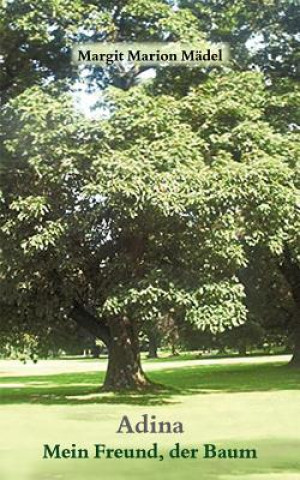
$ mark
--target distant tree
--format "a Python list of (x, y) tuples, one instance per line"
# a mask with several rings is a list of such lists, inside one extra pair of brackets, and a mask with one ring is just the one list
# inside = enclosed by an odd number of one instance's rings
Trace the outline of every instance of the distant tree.
[(217, 344), (221, 351), (225, 352), (226, 348), (236, 349), (240, 355), (246, 355), (248, 351), (256, 347), (262, 347), (264, 342), (264, 337), (265, 331), (260, 324), (250, 319), (249, 318), (245, 324), (233, 329), (228, 330), (222, 334), (217, 337)]

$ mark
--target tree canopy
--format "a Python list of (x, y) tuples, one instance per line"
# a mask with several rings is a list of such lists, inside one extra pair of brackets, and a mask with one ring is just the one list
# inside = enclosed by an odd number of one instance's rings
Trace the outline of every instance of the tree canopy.
[[(186, 37), (188, 24), (190, 35), (203, 35), (198, 15), (194, 8), (173, 8), (166, 2), (148, 3), (136, 0), (115, 8), (111, 2), (103, 2), (101, 11), (93, 2), (55, 2), (47, 2), (38, 8), (30, 2), (7, 2), (2, 28), (7, 38), (3, 84), (4, 100), (0, 118), (2, 135), (0, 196), (0, 293), (5, 310), (6, 334), (11, 342), (23, 333), (32, 333), (41, 344), (53, 330), (62, 328), (70, 317), (106, 343), (111, 353), (105, 387), (116, 389), (147, 385), (138, 357), (138, 332), (145, 323), (167, 317), (186, 321), (199, 328), (216, 332), (242, 324), (247, 318), (245, 292), (240, 273), (247, 265), (256, 247), (262, 247), (270, 255), (290, 286), (295, 305), (299, 306), (299, 173), (297, 159), (299, 148), (296, 136), (298, 90), (290, 72), (276, 84), (267, 78), (263, 68), (256, 72), (231, 67), (204, 70), (159, 69), (155, 81), (128, 89), (108, 88), (104, 99), (110, 107), (109, 118), (91, 121), (77, 112), (65, 80), (75, 78), (64, 56), (70, 42), (83, 37), (102, 41), (104, 34), (111, 38), (138, 39)], [(117, 85), (114, 73), (93, 70), (90, 79)], [(15, 60), (9, 52), (13, 36), (22, 38)], [(213, 2), (202, 2), (202, 7), (218, 16), (220, 12)], [(36, 27), (31, 16), (42, 15), (43, 20)], [(236, 20), (241, 35), (243, 22), (238, 12)], [(213, 27), (205, 33), (213, 38)], [(93, 26), (101, 25), (99, 36)], [(79, 18), (87, 22), (78, 28)], [(59, 56), (65, 68), (55, 61)]]

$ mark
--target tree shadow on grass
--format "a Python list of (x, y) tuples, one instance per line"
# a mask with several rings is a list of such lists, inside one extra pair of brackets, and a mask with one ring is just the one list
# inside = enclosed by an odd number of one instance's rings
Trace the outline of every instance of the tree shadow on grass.
[(272, 364), (248, 365), (216, 365), (187, 367), (156, 371), (149, 373), (150, 380), (154, 382), (153, 388), (140, 392), (127, 391), (116, 393), (105, 392), (101, 390), (101, 385), (105, 376), (103, 372), (76, 373), (42, 376), (26, 377), (5, 377), (0, 380), (0, 404), (34, 404), (55, 405), (64, 404), (75, 405), (98, 404), (122, 404), (150, 406), (173, 404), (181, 401), (180, 397), (187, 395), (199, 394), (208, 395), (214, 393), (259, 392), (286, 390), (300, 390), (300, 369), (293, 369), (280, 363)]

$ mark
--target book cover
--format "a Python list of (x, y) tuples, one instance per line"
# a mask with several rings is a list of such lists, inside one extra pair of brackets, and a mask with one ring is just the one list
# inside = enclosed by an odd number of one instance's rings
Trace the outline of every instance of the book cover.
[(1, 162), (0, 167), (0, 428), (0, 480), (107, 480), (146, 479), (261, 480), (295, 480), (300, 478), (299, 446), (300, 286), (299, 145), (299, 44), (299, 3), (295, 0), (212, 0), (190, 1), (5, 0), (0, 7)]

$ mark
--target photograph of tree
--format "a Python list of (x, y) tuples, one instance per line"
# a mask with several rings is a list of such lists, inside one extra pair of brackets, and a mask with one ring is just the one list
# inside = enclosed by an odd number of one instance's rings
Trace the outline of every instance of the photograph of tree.
[[(300, 478), (299, 445), (300, 343), (299, 46), (300, 7), (297, 0), (106, 0), (5, 0), (0, 7), (0, 137), (0, 424), (5, 434), (0, 443), (0, 480), (64, 480), (150, 478), (172, 480), (188, 474), (191, 479), (216, 480), (296, 480)], [(145, 66), (116, 62), (109, 65), (74, 65), (71, 48), (79, 43), (180, 42), (227, 43), (231, 58), (226, 64), (160, 65)], [(126, 450), (142, 448), (134, 460)]]

